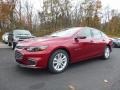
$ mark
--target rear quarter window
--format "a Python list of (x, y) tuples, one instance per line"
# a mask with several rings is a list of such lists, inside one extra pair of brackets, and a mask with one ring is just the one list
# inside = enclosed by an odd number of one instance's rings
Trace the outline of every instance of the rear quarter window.
[(100, 31), (95, 29), (92, 29), (92, 31), (93, 37), (97, 39), (102, 38), (102, 35)]

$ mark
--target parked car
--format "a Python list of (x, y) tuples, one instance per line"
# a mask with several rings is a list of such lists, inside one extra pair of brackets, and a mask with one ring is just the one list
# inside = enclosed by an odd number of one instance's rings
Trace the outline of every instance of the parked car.
[(119, 48), (120, 46), (120, 38), (115, 38), (113, 41), (113, 47)]
[(69, 28), (53, 33), (50, 35), (45, 37), (41, 37), (32, 39), (26, 40), (17, 44), (15, 51), (15, 57), (16, 61), (21, 67), (32, 68), (48, 68), (51, 72), (55, 73), (59, 73), (65, 70), (69, 63), (75, 63), (77, 62), (86, 60), (97, 57), (101, 57), (105, 59), (109, 59), (110, 57), (110, 53), (112, 50), (112, 41), (102, 32), (96, 29), (88, 27), (72, 27), (74, 28)]
[(8, 38), (9, 32), (7, 32), (3, 34), (2, 37), (3, 42), (8, 43)]
[(9, 33), (8, 38), (8, 45), (13, 47), (11, 48), (14, 49), (15, 48), (17, 43), (20, 41), (22, 41), (26, 39), (33, 38), (35, 37), (27, 30), (22, 30), (16, 29), (18, 30), (13, 30), (13, 31)]

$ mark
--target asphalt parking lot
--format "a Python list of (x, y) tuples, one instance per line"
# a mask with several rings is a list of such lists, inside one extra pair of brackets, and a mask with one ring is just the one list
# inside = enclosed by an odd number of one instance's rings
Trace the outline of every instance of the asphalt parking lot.
[[(120, 90), (120, 49), (118, 48), (113, 49), (113, 51), (109, 60), (95, 59), (93, 59), (89, 61), (81, 62), (76, 64), (72, 64), (72, 65), (68, 67), (68, 69), (64, 72), (60, 74), (52, 74), (50, 73), (46, 70), (42, 70), (30, 69), (20, 68), (15, 61), (14, 56), (14, 51), (9, 48), (6, 48), (6, 45), (2, 44), (1, 43), (0, 52), (0, 90)], [(74, 89), (70, 89), (70, 86), (76, 88)]]

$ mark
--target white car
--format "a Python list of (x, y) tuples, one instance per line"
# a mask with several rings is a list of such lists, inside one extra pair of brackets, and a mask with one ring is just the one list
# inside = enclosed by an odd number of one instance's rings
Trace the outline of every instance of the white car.
[(14, 49), (15, 49), (16, 46), (18, 42), (24, 41), (26, 39), (34, 38), (36, 37), (32, 35), (29, 30), (26, 30), (16, 29), (14, 30), (10, 32), (9, 31), (8, 42), (8, 46), (11, 46), (13, 50)]
[(7, 32), (3, 34), (2, 37), (3, 42), (8, 43), (8, 37), (9, 33)]

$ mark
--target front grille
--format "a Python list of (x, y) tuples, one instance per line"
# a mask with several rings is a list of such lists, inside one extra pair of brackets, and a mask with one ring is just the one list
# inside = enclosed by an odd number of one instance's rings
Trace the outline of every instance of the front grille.
[(27, 62), (28, 65), (35, 65), (37, 63), (35, 61), (29, 60)]
[(15, 52), (15, 59), (19, 59), (19, 60), (23, 59), (23, 56), (20, 52), (16, 51)]

